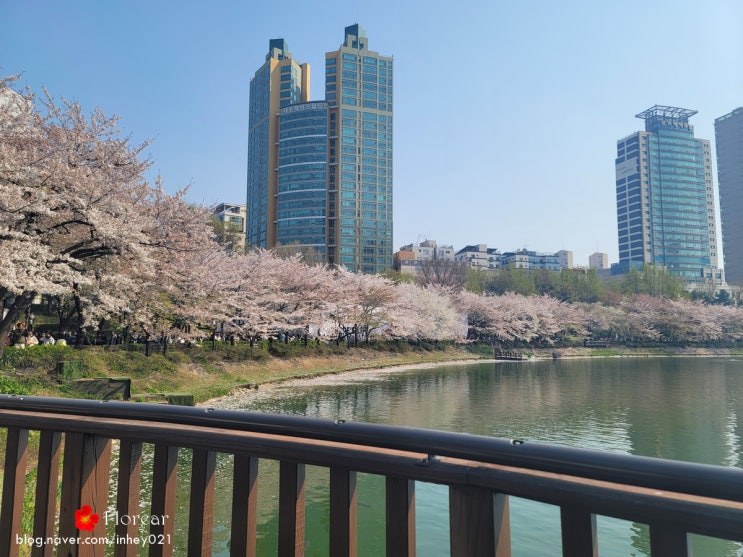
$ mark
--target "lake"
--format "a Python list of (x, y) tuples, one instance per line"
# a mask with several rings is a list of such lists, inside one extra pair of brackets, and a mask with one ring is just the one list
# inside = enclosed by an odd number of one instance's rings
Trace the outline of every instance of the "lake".
[[(545, 442), (649, 456), (731, 466), (741, 466), (743, 422), (743, 361), (735, 358), (606, 358), (446, 365), (397, 371), (355, 372), (306, 381), (297, 381), (223, 399), (213, 405), (218, 407), (410, 426)], [(559, 508), (512, 497), (511, 506), (513, 557), (534, 557), (560, 554)], [(416, 489), (417, 554), (428, 556), (448, 556), (448, 501), (446, 487), (418, 482)], [(359, 474), (359, 556), (384, 555), (384, 481), (380, 477)], [(307, 556), (327, 555), (327, 470), (307, 467)], [(601, 557), (648, 556), (648, 535), (646, 526), (599, 516), (598, 540)], [(276, 553), (278, 480), (276, 463), (262, 460), (259, 489), (259, 555), (272, 555)], [(741, 544), (692, 536), (693, 555), (707, 557), (743, 555)], [(226, 549), (227, 531), (217, 529), (214, 543)], [(229, 484), (216, 487), (229, 502)]]

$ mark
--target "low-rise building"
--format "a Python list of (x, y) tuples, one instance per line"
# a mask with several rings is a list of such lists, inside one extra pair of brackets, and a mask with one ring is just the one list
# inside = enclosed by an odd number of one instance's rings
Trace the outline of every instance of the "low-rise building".
[(573, 259), (573, 252), (566, 250), (559, 250), (555, 255), (557, 256), (559, 264), (561, 269), (570, 269), (574, 268)]
[(241, 233), (244, 237), (246, 230), (246, 205), (242, 205), (225, 203), (221, 203), (213, 208), (213, 213), (219, 221), (227, 225), (232, 229)]
[(397, 252), (393, 256), (393, 266), (395, 270), (405, 273), (416, 274), (421, 261), (431, 261), (435, 260), (454, 261), (454, 248), (450, 245), (445, 245), (439, 246), (435, 240), (426, 240), (419, 243), (405, 245)]
[(492, 270), (500, 268), (501, 264), (501, 255), (497, 248), (488, 248), (486, 244), (477, 244), (475, 245), (468, 245), (455, 253), (453, 258), (457, 261), (467, 262), (471, 268), (475, 269)]
[(247, 218), (246, 205), (242, 205), (225, 203), (220, 203), (213, 208), (212, 212), (214, 216), (222, 225), (219, 231), (220, 243), (232, 250), (241, 252), (245, 249), (246, 233), (246, 222)]
[(572, 268), (572, 252), (543, 253), (525, 249), (521, 249), (514, 252), (504, 252), (501, 256), (501, 264), (503, 267), (527, 269), (546, 269), (556, 271), (566, 268)]
[(589, 268), (599, 270), (605, 270), (609, 269), (608, 254), (604, 253), (597, 252), (589, 255)]

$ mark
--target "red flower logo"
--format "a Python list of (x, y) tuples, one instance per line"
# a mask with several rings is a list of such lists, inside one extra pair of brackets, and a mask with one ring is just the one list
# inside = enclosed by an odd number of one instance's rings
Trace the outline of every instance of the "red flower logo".
[(99, 515), (92, 512), (92, 508), (88, 505), (83, 505), (80, 510), (75, 511), (75, 525), (80, 530), (92, 531), (99, 521)]

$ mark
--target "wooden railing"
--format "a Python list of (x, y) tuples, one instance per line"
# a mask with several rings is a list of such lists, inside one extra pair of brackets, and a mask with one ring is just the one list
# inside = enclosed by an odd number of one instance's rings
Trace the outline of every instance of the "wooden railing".
[[(376, 474), (386, 477), (386, 556), (415, 556), (415, 481), (448, 485), (450, 546), (451, 556), (510, 556), (509, 495), (557, 505), (560, 509), (563, 556), (597, 556), (596, 515), (602, 515), (649, 524), (652, 557), (689, 555), (689, 532), (743, 542), (743, 470), (446, 432), (255, 413), (115, 402), (84, 401), (0, 395), (0, 427), (7, 428), (0, 514), (0, 555), (19, 555), (23, 541), (24, 483), (30, 459), (37, 458), (32, 536), (45, 542), (31, 548), (34, 556), (104, 555), (108, 546), (88, 544), (86, 540), (107, 536), (102, 519), (91, 531), (79, 529), (75, 514), (86, 504), (99, 515), (112, 508), (121, 516), (139, 515), (144, 445), (154, 445), (150, 516), (168, 517), (149, 526), (149, 556), (174, 555), (178, 448), (192, 450), (187, 541), (188, 556), (211, 555), (217, 453), (234, 455), (230, 555), (256, 556), (258, 471), (259, 458), (279, 461), (278, 554), (283, 557), (304, 554), (305, 465), (329, 468), (330, 556), (354, 556), (357, 548), (357, 472)], [(117, 524), (118, 541), (137, 538), (138, 524)], [(115, 556), (137, 556), (135, 543), (115, 543)], [(108, 501), (112, 462), (118, 462), (115, 501)], [(38, 452), (29, 450), (29, 431), (38, 431)]]

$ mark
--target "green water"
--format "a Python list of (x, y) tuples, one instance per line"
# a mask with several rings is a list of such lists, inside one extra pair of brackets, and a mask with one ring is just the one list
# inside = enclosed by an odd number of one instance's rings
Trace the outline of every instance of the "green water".
[[(222, 400), (222, 407), (429, 428), (508, 438), (516, 438), (673, 459), (732, 466), (741, 466), (743, 422), (743, 360), (699, 358), (647, 358), (633, 359), (568, 360), (447, 366), (390, 373), (359, 373), (334, 377), (323, 381), (282, 386), (246, 398)], [(511, 498), (512, 545), (514, 557), (560, 556), (560, 524), (558, 507)], [(428, 556), (449, 555), (447, 488), (419, 482), (416, 487), (417, 554)], [(359, 556), (384, 556), (384, 480), (378, 476), (359, 475)], [(307, 556), (328, 555), (327, 469), (309, 468), (307, 486)], [(648, 555), (648, 534), (645, 526), (599, 516), (597, 524), (600, 556), (619, 557)], [(259, 515), (259, 555), (275, 555), (277, 539), (278, 464), (261, 460)], [(215, 555), (227, 554), (229, 500), (229, 457), (219, 462), (226, 478), (217, 487), (224, 509), (217, 513), (218, 526), (215, 532)], [(692, 543), (695, 557), (743, 556), (743, 549), (739, 544), (693, 536)]]

